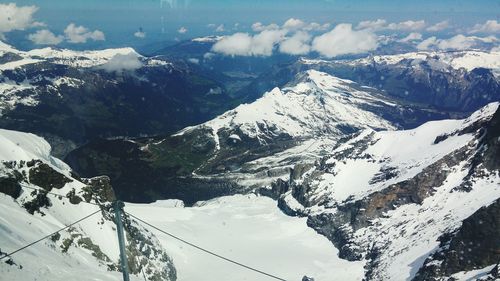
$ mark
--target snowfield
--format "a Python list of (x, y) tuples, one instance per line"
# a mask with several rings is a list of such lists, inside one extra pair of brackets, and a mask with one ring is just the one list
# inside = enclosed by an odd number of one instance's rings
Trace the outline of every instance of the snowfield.
[[(362, 280), (364, 262), (350, 262), (339, 258), (337, 249), (325, 238), (306, 225), (306, 218), (288, 217), (276, 207), (276, 202), (269, 198), (252, 195), (236, 195), (199, 203), (194, 207), (186, 208), (163, 201), (151, 204), (127, 204), (125, 210), (158, 227), (188, 241), (245, 264), (288, 280), (301, 280), (304, 275), (320, 281)], [(209, 255), (182, 243), (168, 236), (152, 230), (172, 257), (176, 266), (179, 281), (199, 280), (210, 281), (230, 281), (239, 280), (266, 281), (270, 278), (237, 266)]]

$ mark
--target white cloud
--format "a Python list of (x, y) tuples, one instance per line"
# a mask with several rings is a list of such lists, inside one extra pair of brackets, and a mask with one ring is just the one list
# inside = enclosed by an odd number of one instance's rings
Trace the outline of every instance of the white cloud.
[(204, 54), (203, 57), (205, 60), (209, 60), (213, 58), (215, 55), (214, 53), (208, 52)]
[(449, 22), (445, 20), (437, 23), (427, 28), (426, 30), (432, 32), (436, 32), (444, 30), (450, 27), (450, 26)]
[(488, 20), (483, 24), (478, 24), (474, 25), (475, 26), (470, 29), (469, 33), (500, 33), (500, 23), (495, 20)]
[(39, 22), (34, 21), (33, 17), (34, 13), (39, 9), (35, 6), (24, 6), (18, 7), (14, 2), (9, 4), (0, 4), (0, 38), (2, 38), (4, 33), (16, 30), (24, 30), (31, 27), (42, 26), (44, 25)]
[(138, 31), (134, 33), (134, 36), (138, 38), (144, 38), (146, 37), (146, 33), (143, 31)]
[(86, 28), (82, 26), (77, 26), (73, 23), (71, 23), (65, 28), (64, 32), (67, 40), (71, 43), (86, 43), (88, 39), (89, 40), (100, 41), (106, 40), (103, 32), (98, 30), (90, 31)]
[(247, 33), (236, 33), (232, 35), (223, 38), (213, 45), (212, 51), (229, 55), (239, 55), (246, 56), (251, 55), (252, 37)]
[(497, 38), (493, 36), (485, 37), (469, 36), (465, 36), (460, 34), (447, 39), (438, 39), (434, 36), (426, 39), (417, 45), (417, 49), (422, 50), (434, 49), (445, 50), (464, 50), (472, 48), (476, 46), (481, 43), (493, 43), (498, 42)]
[(331, 25), (330, 23), (321, 24), (314, 22), (307, 24), (303, 29), (307, 31), (323, 31), (329, 29)]
[(225, 30), (224, 24), (220, 24), (216, 29), (215, 31), (218, 32), (224, 32)]
[(266, 25), (261, 22), (257, 22), (251, 25), (252, 30), (256, 32), (260, 32), (266, 30), (272, 30), (285, 29), (289, 31), (305, 30), (306, 31), (319, 31), (326, 30), (332, 26), (328, 23), (322, 24), (315, 22), (307, 23), (299, 19), (291, 18), (284, 22), (284, 23), (281, 27), (275, 23), (273, 23)]
[(436, 45), (437, 41), (437, 38), (434, 36), (433, 36), (426, 39), (421, 42), (416, 46), (418, 50), (427, 50), (431, 48), (431, 47)]
[(422, 40), (422, 34), (416, 32), (412, 32), (405, 37), (399, 40), (399, 42), (408, 42)]
[(188, 31), (189, 30), (185, 27), (184, 26), (180, 27), (177, 31), (178, 33), (183, 34), (187, 33)]
[(189, 58), (188, 61), (189, 62), (193, 64), (199, 64), (200, 62), (201, 61), (197, 58)]
[(286, 31), (280, 30), (265, 30), (258, 34), (253, 36), (252, 36), (247, 33), (237, 33), (223, 38), (213, 45), (212, 51), (225, 54), (225, 55), (238, 56), (271, 56), (275, 45), (281, 41), (286, 34)]
[(64, 36), (60, 35), (56, 35), (50, 31), (45, 29), (43, 30), (38, 30), (38, 31), (34, 33), (29, 35), (28, 38), (30, 40), (34, 43), (40, 45), (56, 45), (60, 43), (64, 40)]
[(442, 39), (438, 40), (437, 44), (437, 48), (440, 49), (445, 50), (449, 49), (458, 50), (468, 49), (474, 46), (476, 41), (475, 39), (471, 37), (467, 37), (463, 35), (460, 34), (448, 39)]
[(356, 29), (369, 29), (375, 31), (384, 29), (386, 27), (387, 21), (384, 19), (376, 19), (378, 20), (370, 21), (362, 21), (357, 25)]
[(364, 30), (364, 29), (372, 31), (390, 30), (409, 31), (415, 31), (423, 29), (426, 25), (424, 20), (415, 21), (411, 20), (401, 22), (397, 23), (389, 23), (389, 25), (385, 19), (379, 19), (375, 20), (361, 21), (355, 28), (359, 30)]
[(292, 30), (297, 30), (302, 28), (305, 27), (306, 24), (302, 20), (293, 18), (289, 18), (283, 25), (284, 30), (285, 29)]
[(117, 72), (132, 71), (137, 69), (141, 67), (142, 63), (139, 59), (138, 55), (132, 52), (127, 54), (117, 54), (112, 57), (109, 61), (99, 67), (109, 72)]
[(311, 48), (309, 44), (311, 40), (311, 36), (306, 32), (302, 31), (298, 31), (297, 33), (281, 42), (279, 48), (280, 52), (293, 55), (301, 55), (309, 53)]
[(251, 27), (253, 31), (258, 32), (265, 30), (275, 30), (280, 28), (277, 24), (273, 23), (269, 24), (270, 25), (265, 25), (260, 22), (253, 23)]
[(352, 30), (352, 24), (339, 24), (331, 31), (314, 38), (312, 45), (312, 50), (316, 51), (322, 55), (328, 57), (334, 57), (339, 55), (363, 53), (374, 50), (378, 47), (377, 37), (374, 33), (368, 30), (360, 30), (358, 31)]
[(426, 25), (424, 20), (415, 21), (411, 20), (410, 20), (398, 23), (390, 23), (387, 27), (387, 29), (394, 30), (413, 31), (424, 29)]

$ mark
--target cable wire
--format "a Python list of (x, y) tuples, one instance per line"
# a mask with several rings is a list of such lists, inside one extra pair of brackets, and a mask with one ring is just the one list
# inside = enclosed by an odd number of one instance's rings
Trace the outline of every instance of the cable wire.
[(9, 253), (2, 257), (0, 257), (0, 261), (1, 260), (5, 258), (10, 257), (14, 254), (36, 244), (41, 241), (50, 237), (74, 225), (102, 211), (100, 209), (96, 211), (72, 223), (52, 233), (37, 240), (18, 249), (14, 251)]
[(124, 212), (128, 215), (132, 217), (150, 227), (177, 240), (197, 249), (223, 260), (234, 264), (239, 266), (261, 274), (277, 280), (286, 281), (287, 280), (265, 272), (252, 267), (223, 256), (187, 241), (181, 238), (161, 229), (127, 212)]

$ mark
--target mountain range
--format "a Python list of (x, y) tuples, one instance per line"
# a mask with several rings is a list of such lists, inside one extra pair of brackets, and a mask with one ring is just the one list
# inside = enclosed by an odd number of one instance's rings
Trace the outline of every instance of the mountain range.
[[(22, 52), (2, 43), (0, 47), (0, 159), (0, 208), (2, 215), (0, 254), (5, 254), (96, 210), (94, 217), (0, 263), (0, 274), (14, 280), (32, 280), (34, 275), (49, 280), (120, 279), (118, 250), (111, 203), (118, 198), (126, 202), (125, 211), (234, 257), (291, 280), (496, 280), (499, 276), (500, 245), (500, 53), (474, 50), (455, 52), (423, 52), (327, 60), (300, 58), (255, 70), (232, 88), (227, 75), (233, 66), (222, 64), (209, 73), (209, 62), (189, 62), (190, 54), (171, 55), (176, 49), (163, 50), (148, 58), (129, 48), (81, 52), (50, 48)], [(248, 273), (205, 260), (210, 258), (178, 244), (129, 216), (125, 221), (128, 258), (133, 280), (235, 280)], [(252, 274), (251, 280), (268, 280)]]

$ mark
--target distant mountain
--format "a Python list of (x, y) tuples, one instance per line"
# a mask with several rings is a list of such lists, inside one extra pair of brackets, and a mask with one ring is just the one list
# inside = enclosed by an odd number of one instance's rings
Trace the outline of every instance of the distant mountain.
[(0, 127), (36, 133), (46, 137), (53, 145), (57, 155), (63, 155), (77, 146), (97, 137), (102, 137), (154, 135), (174, 132), (186, 126), (206, 121), (234, 106), (222, 85), (192, 70), (187, 66), (153, 58), (143, 57), (130, 48), (78, 52), (69, 50), (48, 48), (22, 52), (4, 44), (0, 48), (0, 123)]
[(254, 85), (256, 78), (265, 73), (269, 72), (273, 66), (280, 65), (286, 65), (296, 61), (297, 57), (284, 54), (275, 54), (271, 56), (228, 56), (212, 52), (212, 46), (223, 37), (220, 36), (210, 36), (206, 37), (201, 37), (183, 41), (157, 50), (150, 54), (169, 61), (186, 63), (186, 64), (214, 80), (224, 85), (228, 95), (242, 103), (252, 102), (260, 97), (264, 92), (273, 89), (256, 89)]
[(422, 110), (417, 107), (399, 104), (384, 97), (379, 91), (317, 71), (307, 71), (297, 75), (286, 87), (268, 92), (255, 102), (241, 105), (203, 124), (186, 128), (168, 137), (143, 138), (130, 140), (102, 140), (91, 142), (73, 151), (66, 157), (66, 161), (79, 173), (84, 176), (103, 174), (110, 175), (119, 197), (131, 201), (148, 202), (160, 198), (176, 198), (190, 203), (236, 192), (242, 192), (259, 185), (269, 183), (272, 179), (288, 173), (289, 166), (305, 159), (310, 161), (324, 150), (336, 145), (339, 139), (362, 129), (393, 130), (404, 120), (425, 120), (433, 115), (441, 117), (438, 113)]
[[(426, 107), (445, 112), (455, 117), (464, 117), (488, 103), (500, 100), (500, 64), (500, 52), (468, 51), (458, 51), (456, 52), (422, 52), (393, 55), (375, 56), (361, 59), (329, 60), (322, 60), (300, 59), (294, 63), (284, 66), (274, 66), (272, 70), (262, 75), (247, 87), (248, 91), (268, 90), (287, 83), (298, 73), (306, 70), (313, 69), (331, 74), (338, 77), (351, 80), (363, 85), (373, 87), (381, 91), (387, 96), (397, 99), (401, 102), (420, 103), (422, 107)], [(412, 128), (419, 125), (418, 123), (401, 124), (407, 128)]]

